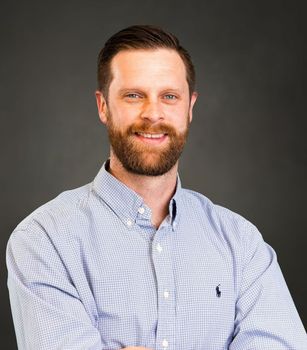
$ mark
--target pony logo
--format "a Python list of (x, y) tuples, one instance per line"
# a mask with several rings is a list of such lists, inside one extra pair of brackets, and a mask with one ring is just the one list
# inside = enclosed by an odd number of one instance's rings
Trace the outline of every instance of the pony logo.
[(216, 285), (216, 295), (219, 299), (221, 296), (221, 292), (220, 285), (221, 287), (220, 283), (217, 287)]

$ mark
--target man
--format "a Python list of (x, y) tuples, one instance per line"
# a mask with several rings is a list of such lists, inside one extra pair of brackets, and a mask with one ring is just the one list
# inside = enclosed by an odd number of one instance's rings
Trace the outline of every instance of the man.
[(35, 211), (18, 225), (9, 241), (7, 250), (8, 282), (12, 310), (19, 349), (135, 349), (188, 350), (307, 349), (306, 334), (285, 283), (272, 248), (265, 244), (260, 234), (253, 225), (237, 214), (214, 204), (201, 194), (183, 189), (177, 174), (179, 158), (186, 140), (196, 98), (194, 69), (189, 55), (174, 36), (158, 28), (150, 26), (134, 26), (122, 30), (109, 39), (99, 56), (98, 65), (99, 89), (96, 96), (100, 119), (107, 126), (111, 147), (110, 158), (102, 167), (93, 182), (77, 189), (65, 192)]

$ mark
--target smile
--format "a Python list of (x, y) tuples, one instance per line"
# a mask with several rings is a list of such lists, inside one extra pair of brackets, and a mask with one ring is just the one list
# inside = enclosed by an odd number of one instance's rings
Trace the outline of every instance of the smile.
[(137, 132), (136, 134), (145, 138), (156, 139), (158, 139), (164, 137), (165, 134), (161, 133), (157, 134), (153, 134), (147, 133)]

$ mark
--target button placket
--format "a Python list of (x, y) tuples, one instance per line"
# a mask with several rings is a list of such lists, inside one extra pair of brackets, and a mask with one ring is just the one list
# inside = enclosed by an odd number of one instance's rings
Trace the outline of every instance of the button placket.
[(173, 235), (170, 226), (166, 233), (164, 228), (163, 233), (158, 230), (153, 241), (153, 261), (156, 274), (158, 293), (158, 317), (156, 337), (157, 344), (160, 344), (160, 349), (165, 350), (174, 349), (175, 345), (175, 326), (176, 322), (175, 317), (175, 298), (172, 298), (172, 292), (175, 288), (174, 284), (173, 265), (170, 242), (173, 242), (169, 235)]

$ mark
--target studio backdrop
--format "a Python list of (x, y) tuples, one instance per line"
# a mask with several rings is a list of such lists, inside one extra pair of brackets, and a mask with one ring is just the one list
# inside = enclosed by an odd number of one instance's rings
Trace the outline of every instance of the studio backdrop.
[(183, 186), (199, 191), (215, 202), (240, 214), (255, 224), (265, 239), (275, 250), (284, 275), (303, 322), (307, 324), (306, 233), (306, 85), (305, 14), (303, 1), (166, 1), (154, 0), (136, 1), (30, 1), (2, 1), (0, 18), (1, 38), (0, 92), (1, 100), (1, 246), (1, 344), (4, 349), (17, 349), (6, 283), (5, 251), (8, 238), (18, 223), (36, 208), (66, 190), (91, 182), (109, 153), (107, 134), (98, 117), (94, 96), (96, 85), (96, 62), (98, 53), (107, 38), (122, 28), (134, 24), (151, 24), (158, 25), (174, 33), (191, 54), (196, 68), (198, 97), (188, 141), (180, 163), (180, 175)]

